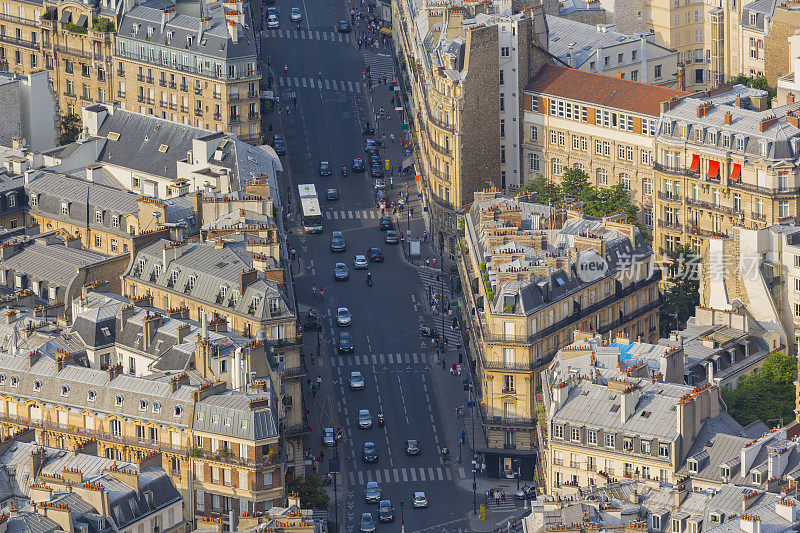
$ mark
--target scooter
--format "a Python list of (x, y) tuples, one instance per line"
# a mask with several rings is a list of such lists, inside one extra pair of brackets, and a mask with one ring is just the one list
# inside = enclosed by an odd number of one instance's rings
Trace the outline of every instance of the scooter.
[(432, 334), (432, 329), (428, 326), (424, 324), (420, 326), (420, 335), (426, 337), (430, 337)]
[(373, 284), (373, 283), (372, 279), (371, 274), (368, 274), (366, 278), (366, 281), (367, 285), (371, 287)]
[(380, 427), (384, 427), (385, 423), (385, 420), (383, 416), (382, 415), (378, 417), (379, 428)]
[(341, 171), (343, 176), (347, 176), (348, 174), (348, 170), (346, 165), (343, 165)]

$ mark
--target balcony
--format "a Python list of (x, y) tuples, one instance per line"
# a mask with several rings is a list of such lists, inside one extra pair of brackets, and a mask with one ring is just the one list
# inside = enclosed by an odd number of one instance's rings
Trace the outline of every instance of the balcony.
[(306, 370), (302, 367), (290, 367), (285, 369), (283, 374), (284, 379), (287, 379), (301, 377), (306, 374)]
[(248, 91), (248, 95), (247, 97), (251, 99), (258, 98), (259, 98), (259, 93), (256, 91)]
[(680, 232), (682, 229), (682, 224), (675, 222), (658, 219), (657, 223), (658, 227), (667, 229)]
[(552, 461), (553, 465), (559, 466), (563, 466), (564, 463), (562, 458), (553, 458)]
[(145, 97), (142, 95), (138, 95), (137, 97), (137, 101), (141, 103), (144, 103), (145, 101)]
[(117, 76), (123, 78), (125, 77), (125, 71), (121, 69), (118, 69), (117, 72)]
[(228, 96), (228, 101), (234, 102), (232, 101), (237, 101), (240, 99), (238, 93), (231, 92)]
[(171, 81), (168, 84), (168, 88), (171, 89), (176, 89), (177, 85), (175, 82)]
[(751, 219), (753, 220), (762, 221), (766, 221), (766, 215), (763, 213), (751, 212)]
[(723, 238), (728, 238), (729, 236), (724, 233), (707, 230), (700, 228), (695, 225), (687, 225), (687, 232), (693, 235), (702, 237)]
[[(482, 365), (484, 369), (495, 370), (530, 371), (535, 369), (540, 364), (534, 361), (530, 362), (483, 361)], [(529, 342), (526, 336), (525, 344), (530, 343)]]
[(0, 35), (0, 42), (4, 42), (31, 49), (36, 50), (40, 48), (38, 41), (31, 41), (20, 38), (13, 37), (8, 35)]
[(161, 101), (160, 103), (160, 107), (166, 109), (167, 109), (169, 104), (165, 101)]
[(503, 388), (501, 391), (502, 394), (516, 394), (516, 393), (515, 389), (511, 388)]
[(250, 120), (254, 120), (258, 119), (259, 115), (258, 112), (249, 112), (248, 115), (248, 119)]
[(197, 95), (201, 95), (202, 93), (202, 88), (200, 87), (195, 87), (194, 90), (194, 94)]
[(153, 97), (147, 97), (146, 100), (147, 104), (152, 105), (154, 105), (155, 101)]
[(507, 427), (520, 428), (532, 428), (536, 425), (536, 420), (532, 418), (513, 417), (501, 416), (491, 416), (487, 414), (483, 408), (480, 409), (482, 419), (485, 426)]
[(782, 196), (795, 196), (800, 195), (800, 188), (796, 187), (767, 187), (745, 183), (741, 181), (729, 181), (728, 185), (731, 188), (771, 197)]
[(149, 84), (153, 84), (154, 82), (154, 78), (151, 76), (147, 76), (146, 79), (146, 83)]
[(181, 105), (180, 107), (180, 111), (183, 113), (188, 113), (188, 106), (185, 105)]
[(221, 100), (221, 93), (213, 93), (212, 97), (217, 100)]
[(126, 93), (123, 91), (117, 91), (118, 98), (125, 99), (126, 97)]
[(678, 176), (684, 176), (699, 179), (700, 177), (699, 172), (690, 170), (682, 167), (666, 166), (658, 163), (654, 163), (653, 167), (655, 171)]
[(0, 416), (0, 421), (14, 424), (31, 428), (38, 428), (42, 430), (59, 432), (84, 437), (88, 437), (112, 443), (129, 445), (149, 449), (184, 455), (188, 453), (188, 448), (184, 446), (161, 443), (157, 441), (141, 440), (137, 438), (107, 433), (103, 431), (88, 429), (70, 425), (62, 424), (56, 422), (31, 419), (24, 417), (2, 413)]
[(166, 79), (160, 79), (159, 82), (159, 86), (164, 87), (166, 87), (167, 83)]
[(586, 470), (591, 472), (595, 472), (597, 469), (597, 467), (595, 463), (590, 463), (592, 462), (588, 463), (587, 462)]
[(169, 109), (175, 111), (173, 110), (177, 110), (177, 104), (175, 103), (170, 103), (169, 105)]
[(579, 469), (581, 468), (581, 464), (579, 461), (575, 461), (571, 460), (570, 463), (570, 467), (575, 469)]
[(667, 202), (679, 203), (683, 202), (680, 194), (662, 191), (658, 191), (657, 196), (660, 199)]
[(180, 90), (183, 92), (188, 92), (188, 85), (183, 84), (181, 85), (180, 86)]
[(686, 201), (687, 205), (699, 208), (718, 212), (726, 214), (735, 216), (739, 216), (741, 211), (737, 209), (730, 207), (698, 200), (692, 199), (687, 196)]
[(142, 82), (146, 81), (145, 80), (145, 76), (142, 74), (137, 74), (137, 81)]
[(221, 120), (221, 113), (217, 112), (216, 111), (213, 115), (214, 120)]
[(229, 122), (232, 123), (237, 123), (241, 121), (241, 117), (238, 115), (231, 115), (229, 119)]
[(304, 424), (297, 424), (293, 426), (284, 427), (283, 434), (286, 437), (293, 437), (300, 436), (310, 433), (309, 428), (307, 424), (303, 423)]
[(195, 116), (200, 117), (202, 117), (203, 113), (203, 110), (198, 108), (195, 108), (194, 111)]
[(37, 27), (36, 20), (28, 19), (8, 14), (0, 13), (0, 20), (2, 20), (19, 24), (26, 25), (32, 27)]
[(259, 467), (274, 465), (276, 460), (263, 458), (258, 461), (237, 456), (229, 450), (221, 448), (214, 452), (209, 451), (196, 448), (193, 448), (188, 452), (191, 457), (201, 458), (218, 462), (235, 465), (239, 465), (251, 467)]

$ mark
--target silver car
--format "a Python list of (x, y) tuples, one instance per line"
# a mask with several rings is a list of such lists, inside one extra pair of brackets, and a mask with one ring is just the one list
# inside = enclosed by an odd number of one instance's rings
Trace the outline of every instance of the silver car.
[(293, 22), (298, 22), (302, 20), (302, 14), (299, 8), (297, 7), (293, 7), (292, 9), (291, 7), (291, 12), (290, 17)]
[(365, 381), (363, 375), (358, 371), (353, 371), (350, 375), (350, 388), (353, 390), (363, 390), (365, 387)]
[(359, 428), (366, 429), (371, 428), (373, 423), (370, 411), (366, 409), (359, 410), (358, 418)]
[(348, 308), (342, 307), (343, 308), (338, 308), (337, 313), (337, 324), (342, 327), (346, 327), (351, 325), (352, 319), (351, 313), (349, 312)]
[(368, 267), (368, 262), (365, 256), (363, 255), (356, 255), (354, 258), (354, 269), (367, 269)]

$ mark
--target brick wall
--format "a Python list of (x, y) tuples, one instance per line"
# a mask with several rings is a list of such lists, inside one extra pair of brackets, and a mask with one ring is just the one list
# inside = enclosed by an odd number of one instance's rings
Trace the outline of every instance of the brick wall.
[(488, 26), (468, 31), (466, 35), (467, 60), (464, 65), (468, 72), (464, 87), (464, 98), (461, 118), (462, 142), (461, 150), (462, 158), (460, 193), (462, 205), (472, 202), (474, 192), (485, 188), (490, 183), (499, 188), (500, 184), (499, 87), (498, 26)]

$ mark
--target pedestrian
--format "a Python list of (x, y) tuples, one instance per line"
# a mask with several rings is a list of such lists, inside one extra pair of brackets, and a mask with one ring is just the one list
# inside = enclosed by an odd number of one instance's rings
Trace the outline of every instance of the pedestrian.
[(500, 495), (499, 491), (495, 491), (495, 499), (496, 505), (500, 506), (499, 505), (500, 503)]
[(312, 291), (314, 298), (316, 298), (317, 292), (317, 288), (315, 284), (312, 284)]
[(297, 100), (296, 96), (293, 96), (293, 103), (295, 109), (297, 106)]
[(318, 390), (321, 387), (322, 383), (322, 379), (320, 375), (318, 375), (316, 382)]
[(324, 290), (321, 286), (319, 290), (320, 294), (320, 298), (323, 299), (324, 299)]
[[(430, 263), (430, 258), (427, 258), (427, 256), (425, 261), (426, 263), (426, 267), (429, 267)], [(427, 235), (427, 232), (426, 233)]]
[(314, 354), (311, 354), (310, 359), (311, 366), (314, 366), (315, 362), (315, 358)]

